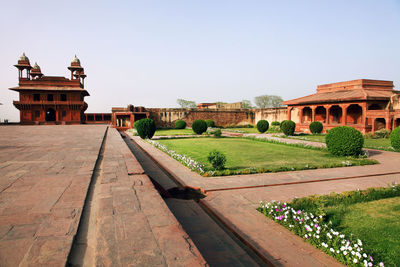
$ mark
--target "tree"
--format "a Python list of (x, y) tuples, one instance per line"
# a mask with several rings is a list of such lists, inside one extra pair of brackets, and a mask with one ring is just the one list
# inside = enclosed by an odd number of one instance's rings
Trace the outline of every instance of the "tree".
[(182, 99), (177, 99), (178, 106), (179, 104), (181, 108), (196, 108), (196, 103), (193, 101), (186, 100)]
[(263, 96), (259, 96), (255, 97), (254, 101), (257, 107), (260, 108), (267, 108), (274, 107), (274, 108), (282, 106), (283, 99), (279, 96), (271, 95), (261, 95)]
[(242, 100), (242, 108), (245, 109), (249, 109), (253, 108), (252, 104), (250, 100)]

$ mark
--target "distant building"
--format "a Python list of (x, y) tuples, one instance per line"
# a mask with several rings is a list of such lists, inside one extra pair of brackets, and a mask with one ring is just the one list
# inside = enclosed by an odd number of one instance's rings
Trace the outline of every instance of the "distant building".
[(41, 71), (40, 67), (36, 63), (32, 68), (28, 58), (24, 53), (19, 59), (17, 65), (13, 65), (18, 69), (19, 77), (19, 86), (9, 89), (19, 92), (19, 100), (13, 102), (15, 107), (20, 110), (20, 124), (76, 124), (83, 123), (85, 119), (84, 112), (88, 106), (84, 101), (84, 97), (90, 95), (84, 88), (84, 80), (86, 76), (78, 58), (75, 56), (68, 68), (71, 72), (71, 79), (55, 76), (44, 76)]
[(393, 90), (394, 86), (392, 81), (360, 79), (356, 80), (320, 85), (317, 88), (317, 93), (303, 97), (282, 102), (287, 105), (288, 119), (297, 120), (296, 131), (308, 131), (309, 124), (314, 121), (322, 121), (325, 131), (337, 126), (344, 125), (353, 127), (364, 133), (371, 132), (384, 128), (391, 130), (400, 125), (400, 112), (399, 91)]
[(199, 103), (197, 106), (198, 109), (226, 109), (230, 110), (235, 109), (242, 109), (242, 102), (228, 103), (221, 103), (215, 102), (217, 103)]
[(141, 119), (148, 118), (149, 116), (149, 112), (143, 107), (136, 107), (132, 105), (128, 105), (126, 108), (120, 107), (113, 107), (112, 110), (112, 127), (116, 128), (119, 130), (126, 130), (133, 127), (134, 122)]

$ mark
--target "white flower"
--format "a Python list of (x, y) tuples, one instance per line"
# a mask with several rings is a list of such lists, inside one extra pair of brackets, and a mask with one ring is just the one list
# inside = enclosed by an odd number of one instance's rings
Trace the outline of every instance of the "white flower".
[(330, 248), (331, 253), (332, 252), (336, 252), (335, 251), (333, 248)]
[(357, 263), (358, 261), (355, 257), (353, 260), (354, 263)]
[(347, 255), (347, 251), (343, 251), (343, 255)]
[(384, 267), (384, 263), (382, 261), (381, 263), (380, 261), (379, 266)]
[(363, 257), (366, 258), (367, 258), (367, 254), (365, 253), (363, 253)]

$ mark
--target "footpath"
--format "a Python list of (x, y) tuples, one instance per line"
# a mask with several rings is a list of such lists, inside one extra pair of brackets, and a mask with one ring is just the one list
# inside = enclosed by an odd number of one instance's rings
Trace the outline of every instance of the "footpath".
[(122, 138), (116, 130), (103, 125), (86, 125), (58, 126), (22, 126), (0, 127), (0, 266), (139, 266), (204, 266), (206, 263), (193, 243), (170, 212), (168, 208), (137, 161), (126, 146)]
[[(378, 160), (380, 164), (365, 166), (360, 166), (325, 169), (234, 176), (214, 177), (203, 177), (191, 171), (169, 156), (138, 137), (132, 136), (130, 137), (140, 146), (169, 173), (178, 182), (183, 186), (200, 190), (208, 196), (199, 202), (213, 214), (236, 235), (244, 241), (250, 247), (265, 259), (275, 266), (342, 266), (337, 261), (304, 241), (300, 237), (293, 235), (290, 231), (268, 219), (256, 209), (261, 201), (290, 201), (294, 198), (317, 194), (328, 194), (332, 192), (340, 192), (373, 187), (387, 186), (393, 182), (400, 183), (400, 171), (397, 166), (400, 161), (400, 153), (373, 150), (369, 150), (371, 157)], [(276, 141), (287, 141), (280, 138)], [(306, 142), (299, 140), (293, 140), (299, 142)]]

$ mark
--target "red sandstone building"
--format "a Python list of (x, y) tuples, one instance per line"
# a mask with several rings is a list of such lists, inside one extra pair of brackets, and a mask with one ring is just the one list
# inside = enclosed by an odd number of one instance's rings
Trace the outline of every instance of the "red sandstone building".
[(71, 72), (71, 79), (55, 76), (44, 76), (41, 72), (40, 67), (36, 64), (32, 68), (28, 58), (23, 54), (19, 59), (17, 65), (13, 65), (18, 69), (19, 75), (19, 86), (9, 89), (19, 92), (19, 100), (13, 102), (15, 107), (20, 110), (20, 120), (21, 124), (76, 124), (83, 123), (85, 118), (84, 113), (88, 106), (84, 101), (84, 97), (90, 95), (84, 88), (84, 80), (86, 76), (78, 58), (75, 56), (68, 68)]
[(320, 85), (317, 88), (317, 93), (303, 97), (283, 102), (283, 104), (287, 105), (288, 119), (298, 118), (296, 129), (298, 131), (308, 131), (309, 124), (313, 121), (318, 121), (322, 122), (324, 126), (324, 130), (328, 130), (334, 127), (342, 125), (352, 126), (364, 133), (371, 132), (384, 128), (391, 130), (400, 125), (400, 112), (399, 91), (393, 90), (394, 86), (392, 81), (373, 80), (362, 79), (350, 81)]

